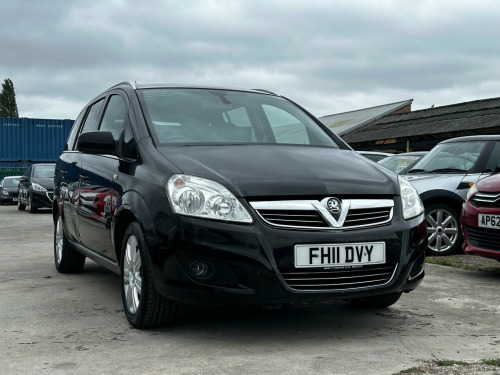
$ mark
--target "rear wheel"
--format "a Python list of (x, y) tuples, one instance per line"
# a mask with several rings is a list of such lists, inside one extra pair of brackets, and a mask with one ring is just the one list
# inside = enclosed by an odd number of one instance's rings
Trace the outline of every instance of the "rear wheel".
[(462, 243), (463, 238), (460, 227), (460, 215), (454, 208), (445, 204), (434, 203), (426, 207), (426, 215), (428, 239), (427, 255), (448, 255), (458, 251)]
[(362, 308), (385, 308), (390, 306), (397, 302), (401, 298), (402, 292), (385, 295), (352, 299), (351, 302), (354, 306)]
[(23, 203), (22, 205), (21, 199), (21, 195), (19, 192), (18, 197), (17, 206), (19, 211), (24, 211), (26, 207)]
[(163, 326), (171, 322), (174, 314), (174, 306), (172, 302), (165, 297), (159, 294), (154, 287), (147, 247), (141, 227), (136, 222), (132, 222), (126, 230), (122, 246), (121, 267), (121, 288), (123, 304), (126, 316), (131, 325), (137, 328), (150, 328)]
[(79, 272), (83, 269), (85, 261), (85, 256), (72, 248), (64, 232), (63, 221), (60, 215), (59, 215), (56, 222), (54, 234), (54, 252), (55, 266), (58, 272), (63, 273), (75, 273)]

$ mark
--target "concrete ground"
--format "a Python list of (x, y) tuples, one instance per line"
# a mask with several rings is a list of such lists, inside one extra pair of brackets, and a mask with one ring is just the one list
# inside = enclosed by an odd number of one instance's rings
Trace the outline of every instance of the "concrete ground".
[(392, 374), (419, 364), (421, 360), (441, 359), (471, 361), (487, 358), (500, 358), (500, 277), (498, 273), (472, 271), (429, 265), (423, 285), (412, 293), (403, 296), (397, 304), (385, 310), (363, 311), (352, 308), (349, 304), (330, 304), (287, 310), (224, 310), (202, 309), (184, 311), (175, 325), (168, 328), (142, 331), (131, 328), (124, 316), (119, 289), (119, 277), (88, 260), (82, 274), (70, 275), (57, 274), (53, 262), (53, 226), (49, 211), (32, 214), (18, 211), (16, 206), (0, 206), (0, 354), (0, 374), (87, 374), (102, 373), (127, 374)]

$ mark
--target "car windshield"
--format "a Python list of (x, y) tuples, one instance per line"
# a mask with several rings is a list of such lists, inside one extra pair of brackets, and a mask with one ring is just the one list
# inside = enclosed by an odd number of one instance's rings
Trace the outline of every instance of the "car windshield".
[(378, 161), (378, 163), (390, 170), (396, 173), (400, 172), (411, 164), (417, 160), (421, 158), (421, 156), (414, 155), (400, 156), (396, 155), (394, 156), (390, 156)]
[(272, 95), (238, 91), (207, 89), (163, 89), (139, 89), (138, 94), (148, 122), (159, 144), (185, 144), (208, 143), (247, 144), (257, 143), (272, 144), (291, 144), (333, 147), (339, 147), (321, 127), (295, 105), (283, 98)]
[(3, 183), (3, 187), (14, 187), (18, 186), (19, 182), (19, 178), (5, 178)]
[(443, 173), (461, 173), (468, 172), (475, 164), (479, 156), (486, 144), (484, 141), (475, 141), (471, 142), (457, 142), (440, 144), (436, 146), (425, 156), (418, 162), (413, 167), (408, 173), (428, 172)]
[(54, 177), (55, 169), (55, 165), (40, 165), (34, 167), (33, 177), (38, 178), (52, 178)]

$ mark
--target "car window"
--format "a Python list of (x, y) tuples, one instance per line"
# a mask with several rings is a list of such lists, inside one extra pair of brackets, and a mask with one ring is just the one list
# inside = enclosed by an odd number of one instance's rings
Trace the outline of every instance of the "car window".
[(75, 121), (72, 128), (67, 140), (65, 149), (70, 151), (74, 150), (75, 144), (76, 135), (77, 135), (81, 122), (82, 119), (86, 111), (82, 111)]
[(104, 99), (102, 99), (97, 102), (93, 104), (90, 108), (86, 117), (85, 122), (82, 129), (80, 133), (83, 133), (95, 130), (96, 128), (97, 119), (104, 101)]
[(470, 142), (463, 142), (443, 143), (436, 146), (413, 167), (413, 170), (421, 169), (425, 171), (448, 170), (459, 170), (467, 172), (474, 166), (479, 156), (486, 145), (486, 141), (472, 141)]
[(3, 182), (3, 187), (13, 187), (18, 186), (19, 182), (19, 178), (5, 178)]
[(496, 166), (500, 163), (500, 142), (495, 142), (495, 143), (494, 147), (486, 164), (485, 168), (485, 172), (493, 172), (496, 170)]
[(55, 165), (39, 165), (34, 167), (33, 176), (33, 177), (38, 178), (53, 178), (54, 176), (55, 169)]
[(125, 100), (119, 95), (112, 95), (110, 97), (103, 116), (99, 129), (101, 131), (109, 131), (113, 134), (113, 138), (118, 142), (121, 132), (124, 127), (124, 123), (127, 111)]
[(420, 158), (420, 156), (408, 155), (403, 156), (392, 156), (382, 159), (377, 162), (392, 171), (397, 173), (400, 172), (414, 162)]
[(304, 124), (291, 114), (279, 108), (268, 105), (264, 105), (262, 106), (277, 143), (302, 144), (311, 144)]
[(298, 107), (285, 99), (272, 95), (226, 90), (190, 89), (144, 89), (137, 92), (150, 127), (159, 144), (184, 143), (204, 143), (208, 142), (227, 143), (235, 143), (298, 144), (316, 146), (338, 147), (334, 140), (311, 118)]

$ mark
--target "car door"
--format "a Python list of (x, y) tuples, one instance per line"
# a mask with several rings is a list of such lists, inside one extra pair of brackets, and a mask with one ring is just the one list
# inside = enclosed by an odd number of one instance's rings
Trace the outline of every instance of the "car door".
[[(80, 187), (78, 201), (77, 221), (82, 244), (91, 250), (98, 253), (112, 261), (117, 261), (112, 242), (111, 223), (119, 196), (118, 187), (114, 180), (115, 173), (119, 165), (119, 158), (114, 155), (96, 155), (81, 153), (82, 171), (80, 178)], [(98, 127), (98, 131), (110, 131), (117, 144), (128, 119), (128, 99), (119, 89), (111, 92), (106, 101), (106, 105)]]

